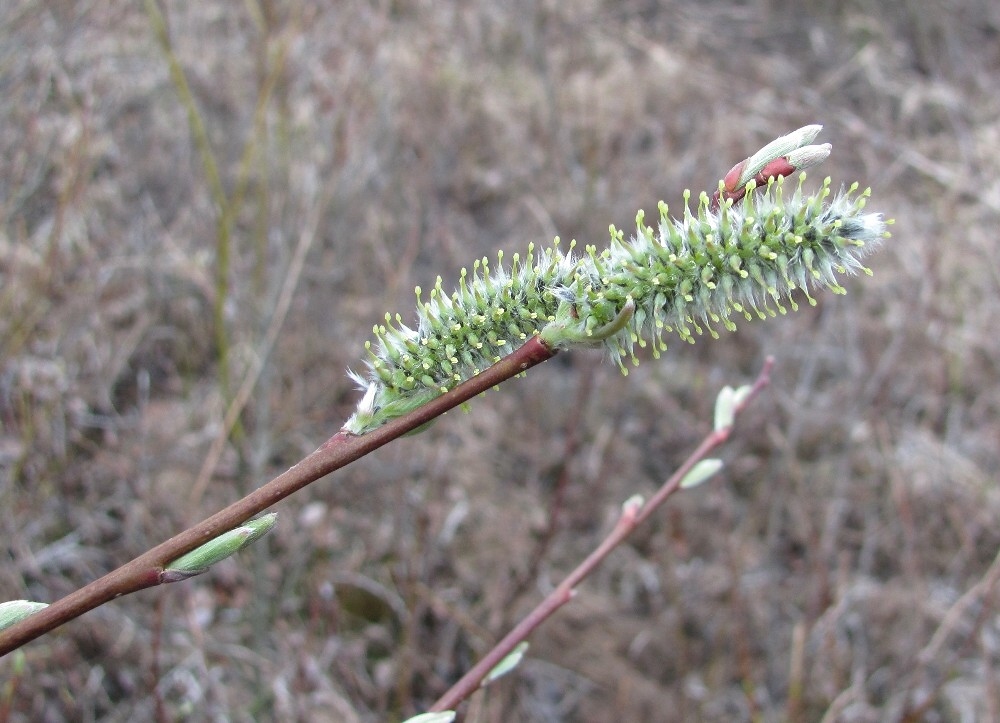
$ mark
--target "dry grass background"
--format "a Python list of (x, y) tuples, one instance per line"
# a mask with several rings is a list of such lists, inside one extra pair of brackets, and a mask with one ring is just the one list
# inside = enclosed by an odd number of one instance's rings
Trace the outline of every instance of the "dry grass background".
[[(808, 122), (823, 122), (836, 153), (821, 171), (874, 187), (872, 207), (897, 219), (893, 238), (871, 263), (877, 274), (801, 313), (671, 352), (623, 377), (608, 363), (583, 353), (558, 359), (436, 424), (281, 504), (278, 529), (252, 549), (191, 583), (146, 591), (94, 612), (25, 648), (24, 675), (0, 661), (0, 711), (11, 720), (395, 720), (421, 710), (594, 544), (628, 495), (652, 490), (706, 428), (717, 388), (751, 379), (766, 353), (779, 359), (772, 390), (743, 420), (723, 478), (679, 498), (582, 588), (576, 601), (539, 632), (519, 672), (474, 700), (470, 721), (1000, 720), (1000, 523), (1000, 333), (1000, 6), (990, 0), (912, 3), (556, 1), (164, 3), (173, 50), (191, 88), (232, 212), (228, 290), (217, 284), (218, 210), (175, 83), (141, 3), (22, 1), (0, 8), (0, 541), (0, 599), (55, 600), (280, 472), (337, 430), (357, 397), (344, 374), (384, 311), (410, 313), (413, 285), (452, 279), (477, 257), (560, 236), (603, 244), (609, 223), (628, 227), (636, 210), (705, 187), (763, 142)], [(220, 300), (228, 339), (229, 391), (262, 359), (267, 360), (241, 421), (203, 495), (191, 491), (226, 408), (213, 310)], [(285, 281), (298, 282), (273, 351), (264, 343)], [(554, 538), (545, 535), (557, 479), (570, 475)], [(302, 275), (294, 277), (293, 249), (311, 242)]]

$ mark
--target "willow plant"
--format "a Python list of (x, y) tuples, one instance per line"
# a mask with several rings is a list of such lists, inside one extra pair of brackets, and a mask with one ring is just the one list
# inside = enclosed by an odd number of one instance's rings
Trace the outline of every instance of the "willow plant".
[[(845, 291), (838, 279), (845, 274), (871, 273), (862, 260), (888, 235), (882, 214), (864, 212), (869, 193), (855, 184), (835, 191), (829, 178), (808, 191), (804, 170), (828, 158), (830, 144), (812, 144), (822, 127), (813, 124), (777, 139), (729, 170), (712, 194), (702, 193), (694, 203), (686, 191), (679, 216), (660, 202), (656, 224), (648, 226), (640, 210), (633, 237), (611, 226), (611, 244), (602, 250), (555, 242), (492, 264), (485, 257), (461, 272), (455, 291), (448, 293), (440, 277), (426, 296), (417, 287), (417, 321), (409, 327), (399, 314), (374, 327), (363, 371), (349, 373), (363, 391), (355, 411), (338, 432), (295, 466), (237, 502), (52, 605), (21, 600), (0, 604), (0, 656), (120, 595), (200, 574), (265, 534), (276, 522), (273, 514), (251, 519), (302, 487), (405, 434), (420, 430), (445, 412), (569, 348), (599, 347), (627, 373), (628, 364), (638, 364), (637, 346), (658, 359), (672, 336), (685, 342), (735, 329), (737, 320), (772, 317), (798, 309), (799, 299), (815, 305), (811, 290), (826, 288), (839, 294)], [(718, 462), (698, 459), (728, 436), (734, 412), (766, 383), (766, 370), (754, 387), (720, 396), (715, 437), (708, 440), (646, 506), (630, 499), (618, 530), (562, 585), (564, 596), (530, 619), (535, 626), (566, 600), (578, 581), (672, 492), (696, 483), (718, 469)], [(434, 708), (447, 710), (501, 665), (533, 627), (527, 624), (511, 632), (506, 649), (499, 646), (460, 694), (447, 694)]]
[[(399, 315), (374, 328), (375, 344), (369, 343), (368, 375), (351, 374), (365, 394), (344, 429), (360, 435), (423, 405), (494, 364), (536, 334), (553, 351), (578, 346), (602, 346), (627, 374), (624, 359), (639, 364), (633, 349), (649, 345), (655, 359), (666, 349), (665, 335), (674, 334), (688, 343), (705, 333), (717, 338), (717, 329), (735, 330), (738, 316), (764, 318), (799, 308), (791, 293), (799, 289), (811, 305), (810, 285), (845, 293), (836, 275), (869, 270), (860, 263), (886, 232), (881, 214), (862, 214), (869, 191), (858, 193), (858, 184), (834, 194), (828, 177), (817, 191), (805, 192), (803, 172), (790, 193), (785, 187), (784, 176), (816, 164), (830, 155), (830, 145), (810, 145), (822, 127), (814, 124), (778, 139), (728, 173), (715, 195), (702, 194), (694, 212), (687, 192), (681, 218), (671, 218), (669, 207), (661, 201), (656, 228), (646, 225), (642, 210), (636, 216), (636, 234), (629, 240), (612, 225), (610, 246), (601, 251), (589, 245), (578, 255), (572, 242), (564, 252), (558, 239), (541, 250), (529, 245), (525, 258), (515, 254), (507, 268), (500, 253), (495, 271), (486, 257), (475, 262), (471, 274), (463, 268), (457, 289), (449, 297), (439, 276), (426, 302), (417, 287), (417, 326), (407, 326)], [(757, 185), (767, 185), (765, 193), (736, 202)]]

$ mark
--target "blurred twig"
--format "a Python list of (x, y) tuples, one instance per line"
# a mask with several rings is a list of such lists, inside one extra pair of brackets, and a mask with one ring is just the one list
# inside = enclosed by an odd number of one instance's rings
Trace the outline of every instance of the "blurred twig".
[(219, 382), (225, 400), (229, 398), (229, 374), (228, 370), (229, 344), (224, 315), (229, 288), (230, 246), (232, 212), (233, 206), (225, 191), (216, 159), (212, 150), (205, 125), (181, 64), (173, 50), (166, 19), (160, 10), (155, 0), (145, 0), (144, 4), (154, 34), (168, 64), (171, 79), (182, 105), (185, 109), (193, 140), (200, 156), (212, 199), (217, 209), (215, 295), (213, 311), (214, 332), (219, 362)]
[[(922, 690), (917, 696), (919, 681), (930, 677), (932, 666), (947, 668), (941, 661), (943, 646), (959, 627), (965, 627), (961, 634), (965, 640), (964, 647), (970, 647), (981, 632), (993, 607), (991, 603), (997, 585), (1000, 581), (1000, 552), (998, 552), (990, 566), (977, 583), (963, 594), (948, 610), (929, 641), (917, 656), (917, 666), (913, 679), (918, 684), (912, 686), (909, 705), (900, 717), (900, 721), (911, 722), (924, 720), (926, 713), (939, 697), (941, 690), (949, 678), (938, 673), (932, 677), (937, 680), (928, 690), (921, 686)], [(980, 606), (971, 624), (967, 620), (971, 609), (977, 602)]]
[[(733, 425), (714, 428), (656, 493), (645, 503), (639, 498), (632, 498), (623, 505), (622, 512), (614, 528), (583, 562), (578, 566), (465, 675), (431, 706), (430, 711), (443, 711), (453, 709), (481, 686), (485, 678), (521, 643), (538, 627), (574, 597), (577, 586), (601, 564), (611, 551), (618, 547), (639, 526), (660, 508), (667, 499), (677, 492), (688, 473), (713, 450), (729, 439)], [(769, 383), (774, 360), (769, 356), (750, 391), (734, 409), (734, 415), (741, 413)]]
[(248, 402), (284, 323), (308, 253), (315, 239), (318, 226), (333, 191), (332, 184), (324, 192), (322, 198), (315, 202), (300, 234), (294, 254), (289, 265), (273, 312), (271, 321), (262, 340), (256, 350), (256, 355), (241, 384), (229, 405), (223, 420), (221, 429), (214, 439), (189, 495), (189, 505), (192, 510), (196, 508), (220, 459), (230, 432), (236, 424), (242, 411)]
[[(229, 364), (230, 344), (226, 322), (225, 311), (230, 295), (230, 282), (233, 224), (246, 196), (254, 160), (259, 154), (267, 133), (265, 113), (278, 81), (284, 71), (292, 32), (285, 33), (273, 54), (266, 53), (267, 72), (260, 85), (254, 111), (254, 120), (251, 133), (244, 145), (232, 194), (227, 195), (203, 119), (183, 68), (173, 48), (166, 19), (154, 0), (145, 0), (145, 8), (155, 36), (169, 68), (171, 80), (186, 112), (194, 143), (202, 162), (212, 199), (217, 209), (216, 229), (215, 292), (213, 311), (213, 325), (219, 365), (218, 374), (220, 388), (229, 411), (237, 410), (237, 418), (223, 425), (227, 432), (240, 433), (239, 414), (246, 402), (238, 403), (236, 397), (230, 397), (231, 385)], [(261, 206), (267, 206), (266, 188), (262, 188)], [(249, 377), (260, 377), (258, 370), (247, 373)]]
[(527, 590), (529, 585), (536, 579), (539, 570), (561, 525), (561, 516), (564, 510), (565, 493), (572, 479), (570, 465), (580, 446), (580, 424), (584, 417), (584, 411), (592, 394), (595, 368), (591, 364), (578, 373), (577, 392), (565, 426), (563, 450), (554, 474), (555, 480), (548, 506), (548, 517), (545, 528), (536, 543), (526, 568), (512, 582), (506, 593), (501, 609), (511, 610), (515, 601)]

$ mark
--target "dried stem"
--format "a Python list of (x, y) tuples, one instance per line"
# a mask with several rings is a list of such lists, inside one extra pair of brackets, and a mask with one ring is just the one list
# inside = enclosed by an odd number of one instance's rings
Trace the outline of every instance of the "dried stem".
[[(430, 711), (451, 710), (477, 690), (489, 673), (538, 627), (560, 608), (571, 600), (579, 583), (592, 573), (605, 558), (660, 507), (672, 495), (676, 493), (688, 472), (711, 451), (721, 445), (730, 437), (732, 426), (710, 432), (685, 461), (647, 502), (626, 503), (613, 529), (590, 555), (582, 562), (468, 672), (431, 706)], [(770, 374), (774, 361), (772, 357), (768, 357), (749, 393), (734, 409), (734, 414), (739, 415), (770, 382)]]

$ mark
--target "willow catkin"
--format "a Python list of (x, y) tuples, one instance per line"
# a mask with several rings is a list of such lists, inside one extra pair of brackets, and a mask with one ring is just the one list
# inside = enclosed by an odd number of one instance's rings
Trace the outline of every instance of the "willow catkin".
[(634, 348), (649, 345), (657, 358), (672, 334), (689, 343), (702, 333), (717, 337), (719, 329), (734, 330), (736, 318), (769, 317), (797, 309), (794, 291), (811, 304), (810, 287), (844, 292), (837, 275), (870, 272), (861, 262), (887, 234), (881, 214), (863, 213), (869, 191), (858, 192), (857, 184), (833, 194), (829, 177), (813, 193), (803, 190), (804, 172), (790, 193), (781, 178), (769, 183), (764, 193), (715, 205), (704, 193), (692, 212), (688, 196), (680, 219), (670, 218), (668, 206), (661, 201), (656, 229), (646, 225), (642, 211), (636, 217), (636, 234), (628, 241), (612, 226), (610, 246), (600, 251), (590, 245), (577, 255), (573, 243), (564, 251), (558, 240), (540, 250), (530, 245), (524, 258), (516, 254), (506, 266), (501, 253), (493, 269), (485, 257), (461, 273), (457, 289), (448, 295), (439, 278), (425, 301), (417, 288), (417, 325), (412, 329), (397, 315), (374, 328), (375, 340), (368, 343), (367, 374), (349, 373), (365, 392), (344, 430), (359, 435), (414, 409), (477, 374), (537, 334), (552, 348), (602, 345), (623, 370), (626, 357), (637, 364)]

